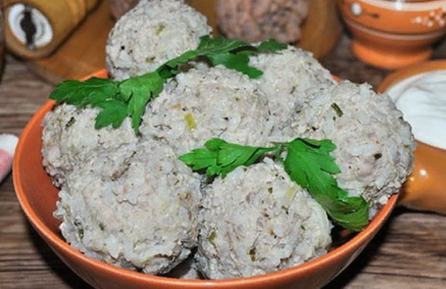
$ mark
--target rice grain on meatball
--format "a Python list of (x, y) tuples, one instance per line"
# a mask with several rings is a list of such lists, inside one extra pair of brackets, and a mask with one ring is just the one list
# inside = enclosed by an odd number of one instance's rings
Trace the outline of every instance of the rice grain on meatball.
[(218, 178), (208, 186), (204, 193), (203, 206), (199, 217), (200, 231), (198, 252), (196, 256), (199, 270), (207, 277), (211, 279), (236, 278), (257, 275), (275, 271), (299, 264), (326, 253), (331, 241), (330, 233), (331, 225), (324, 210), (310, 196), (307, 192), (291, 181), (284, 169), (267, 158), (264, 162), (248, 167), (239, 167), (224, 178)]
[(63, 220), (60, 228), (63, 235), (70, 244), (79, 249), (87, 255), (125, 268), (138, 269), (150, 274), (159, 274), (166, 273), (187, 258), (197, 243), (197, 220), (199, 205), (201, 199), (200, 178), (180, 161), (169, 147), (157, 142), (149, 140), (139, 145), (137, 152), (132, 159), (124, 174), (115, 180), (105, 180), (92, 173), (87, 169), (74, 171), (69, 175), (60, 193), (55, 216)]
[(345, 81), (336, 86), (326, 87), (322, 89), (315, 89), (300, 113), (295, 115), (296, 133), (312, 138), (320, 139), (325, 138), (330, 139), (336, 144), (337, 148), (334, 152), (336, 162), (340, 167), (342, 172), (337, 177), (340, 187), (345, 189), (352, 195), (361, 195), (372, 204), (371, 217), (375, 214), (376, 210), (386, 203), (391, 194), (398, 192), (406, 178), (411, 173), (413, 152), (415, 144), (410, 125), (403, 119), (402, 114), (386, 94), (376, 94), (369, 85), (360, 85)]
[(188, 50), (194, 49), (199, 45), (200, 37), (210, 33), (211, 29), (207, 24), (207, 18), (180, 0), (141, 0), (138, 5), (120, 18), (115, 25), (110, 33), (106, 48), (106, 62), (109, 73), (116, 79), (122, 79), (152, 71), (165, 62), (178, 56)]
[(201, 146), (212, 137), (218, 137), (230, 142), (253, 145), (264, 145), (270, 132), (269, 112), (266, 98), (252, 81), (246, 76), (240, 73), (221, 66), (212, 68), (191, 69), (187, 72), (179, 74), (175, 79), (169, 82), (160, 96), (152, 101), (149, 105), (142, 124), (141, 133), (145, 136), (164, 140), (179, 153), (184, 153)]

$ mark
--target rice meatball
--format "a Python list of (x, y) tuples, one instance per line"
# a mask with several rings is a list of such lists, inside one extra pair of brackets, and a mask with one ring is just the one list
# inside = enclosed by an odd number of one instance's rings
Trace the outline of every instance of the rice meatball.
[(160, 96), (152, 101), (149, 105), (143, 121), (141, 131), (143, 135), (163, 140), (173, 147), (179, 153), (184, 153), (201, 146), (212, 137), (217, 137), (240, 144), (264, 145), (271, 129), (266, 97), (248, 77), (240, 73), (221, 66), (211, 68), (192, 69), (185, 73), (180, 74), (168, 84)]
[(207, 24), (207, 18), (180, 0), (141, 0), (138, 5), (120, 18), (115, 25), (110, 33), (106, 48), (106, 62), (108, 70), (112, 77), (119, 80), (138, 75), (157, 69), (163, 63), (178, 56), (188, 50), (194, 49), (199, 45), (200, 37), (210, 33), (211, 29)]
[(205, 190), (202, 210), (199, 217), (200, 230), (198, 251), (196, 256), (198, 269), (208, 278), (215, 279), (246, 277), (276, 271), (299, 264), (326, 253), (331, 241), (330, 232), (332, 226), (324, 210), (310, 196), (307, 192), (291, 181), (283, 168), (268, 158), (264, 162), (248, 167), (239, 167), (224, 178), (218, 178)]
[(307, 16), (309, 8), (309, 0), (264, 0), (260, 1), (240, 0), (217, 0), (216, 9), (219, 26), (225, 35), (231, 38), (247, 40), (248, 41), (260, 41), (266, 39), (273, 38), (283, 42), (290, 43), (295, 42), (301, 38), (301, 30), (300, 26)]
[(307, 90), (314, 87), (322, 87), (335, 85), (333, 78), (327, 70), (321, 66), (319, 62), (313, 58), (311, 54), (301, 49), (289, 46), (286, 50), (279, 51), (275, 53), (264, 53), (250, 58), (250, 64), (263, 71), (263, 76), (259, 79), (255, 81), (261, 90), (267, 95), (268, 101), (268, 106), (275, 124), (272, 133), (272, 139), (275, 140), (287, 141), (296, 137), (290, 126), (290, 122), (294, 113), (300, 111), (307, 97)]
[(63, 104), (58, 106), (52, 111), (47, 114), (43, 122), (42, 145), (43, 164), (50, 175), (54, 177), (54, 181), (56, 185), (61, 185), (64, 181), (66, 175), (79, 167), (89, 166), (93, 173), (105, 177), (114, 178), (122, 173), (122, 169), (135, 152), (138, 139), (133, 130), (129, 119), (126, 119), (120, 127), (116, 129), (109, 127), (103, 128), (99, 130), (95, 129), (95, 118), (100, 110), (92, 108), (79, 109), (72, 105)]
[(141, 270), (150, 274), (161, 274), (166, 273), (187, 258), (198, 241), (197, 220), (199, 205), (201, 199), (200, 184), (200, 177), (194, 173), (180, 161), (169, 147), (155, 141), (144, 141), (139, 146), (129, 165), (125, 168), (125, 173), (116, 180), (104, 180), (93, 174), (88, 170), (78, 170), (70, 174), (60, 193), (55, 216), (62, 220), (60, 230), (67, 241), (87, 255), (125, 268)]
[(361, 195), (372, 204), (371, 217), (375, 214), (376, 210), (387, 202), (390, 195), (398, 192), (406, 178), (411, 173), (413, 154), (415, 144), (410, 125), (403, 119), (402, 114), (387, 95), (376, 94), (368, 84), (360, 85), (345, 81), (338, 85), (314, 90), (309, 100), (300, 113), (296, 115), (295, 123), (297, 128), (297, 133), (316, 139), (330, 138), (338, 147), (333, 154), (342, 172), (337, 177), (340, 186), (345, 189), (352, 195)]

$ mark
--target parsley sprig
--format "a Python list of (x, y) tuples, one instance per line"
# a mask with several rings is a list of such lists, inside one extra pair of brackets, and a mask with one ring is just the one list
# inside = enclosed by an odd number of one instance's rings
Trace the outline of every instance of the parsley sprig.
[(132, 126), (136, 133), (139, 133), (139, 128), (148, 102), (160, 94), (166, 81), (180, 73), (183, 66), (194, 60), (204, 58), (212, 65), (223, 65), (228, 68), (238, 71), (253, 79), (261, 77), (263, 72), (249, 65), (249, 57), (259, 53), (269, 53), (284, 49), (288, 46), (273, 40), (265, 41), (255, 46), (243, 41), (227, 39), (221, 37), (215, 38), (203, 36), (197, 49), (188, 51), (162, 65), (154, 71), (121, 81), (116, 81), (109, 79), (92, 78), (85, 81), (67, 80), (56, 86), (50, 97), (58, 103), (66, 103), (81, 107), (91, 106), (102, 109), (96, 119), (95, 128), (99, 129), (110, 125), (114, 128), (118, 128), (127, 117), (131, 118)]
[[(290, 142), (277, 144), (271, 147), (259, 147), (245, 146), (227, 142), (221, 139), (215, 138), (206, 142), (204, 147), (195, 149), (179, 158), (181, 160), (195, 171), (204, 172), (210, 177), (220, 176), (224, 177), (239, 166), (248, 166), (253, 164), (268, 155), (281, 159), (286, 171), (292, 180), (309, 192), (335, 222), (345, 228), (354, 231), (359, 231), (368, 224), (368, 216), (369, 206), (364, 198), (348, 196), (347, 192), (339, 187), (334, 176), (341, 172), (334, 159), (330, 154), (337, 147), (331, 140), (317, 140), (297, 138)], [(282, 155), (286, 151), (286, 157), (282, 160)]]
[(178, 158), (189, 166), (195, 171), (205, 171), (208, 177), (212, 177), (220, 175), (224, 177), (239, 166), (248, 166), (253, 164), (268, 153), (278, 151), (279, 147), (273, 147), (269, 148), (245, 146), (226, 142), (221, 139), (215, 138), (206, 142), (203, 148), (195, 149), (191, 152), (183, 155)]

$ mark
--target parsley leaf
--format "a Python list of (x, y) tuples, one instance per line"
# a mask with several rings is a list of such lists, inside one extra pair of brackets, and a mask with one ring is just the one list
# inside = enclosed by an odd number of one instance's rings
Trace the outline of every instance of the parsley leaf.
[(188, 51), (166, 63), (158, 69), (159, 73), (164, 77), (170, 77), (179, 73), (179, 69), (181, 66), (198, 57), (203, 57), (208, 59), (214, 66), (220, 64), (226, 67), (240, 72), (253, 79), (258, 78), (263, 74), (263, 72), (249, 65), (249, 56), (261, 53), (268, 53), (275, 52), (279, 50), (286, 49), (287, 45), (283, 44), (271, 39), (260, 43), (258, 46), (253, 46), (245, 41), (226, 39), (221, 37), (213, 38), (207, 36), (203, 36), (197, 49), (195, 50)]
[(276, 150), (276, 147), (267, 148), (246, 146), (230, 143), (218, 138), (214, 138), (206, 142), (203, 148), (194, 149), (190, 152), (179, 157), (179, 159), (189, 166), (195, 171), (201, 171), (205, 170), (208, 177), (220, 175), (224, 177), (239, 166), (249, 166), (257, 161), (266, 154), (275, 150)]
[(122, 122), (124, 121), (127, 116), (127, 106), (124, 102), (116, 100), (109, 100), (111, 101), (104, 102), (98, 105), (103, 109), (99, 113), (96, 118), (95, 128), (98, 129), (112, 125), (113, 128), (117, 128), (121, 126)]
[(256, 79), (263, 75), (263, 72), (254, 67), (249, 66), (249, 57), (250, 53), (238, 52), (240, 53), (225, 53), (209, 55), (209, 58), (214, 65), (218, 65), (221, 64), (230, 69), (236, 70), (248, 76), (253, 79)]
[(71, 104), (82, 107), (91, 104), (95, 105), (99, 103), (103, 102), (117, 94), (119, 90), (116, 82), (109, 79), (103, 79), (94, 77), (85, 81), (69, 80), (58, 84), (51, 94), (49, 98), (57, 101), (57, 103), (65, 102)]
[(190, 152), (179, 157), (183, 162), (194, 170), (205, 172), (208, 177), (220, 176), (224, 177), (239, 166), (250, 166), (268, 154), (281, 161), (281, 152), (287, 152), (286, 156), (282, 163), (291, 180), (306, 189), (336, 223), (352, 231), (358, 231), (368, 224), (368, 218), (369, 204), (361, 197), (350, 197), (347, 192), (339, 187), (334, 175), (341, 172), (330, 153), (337, 147), (330, 140), (296, 139), (288, 143), (277, 144), (269, 148), (246, 146), (230, 143), (218, 138), (214, 138), (206, 142), (204, 147), (195, 149)]
[(121, 81), (116, 81), (108, 79), (92, 78), (85, 81), (67, 80), (56, 86), (50, 97), (58, 103), (66, 103), (81, 107), (88, 106), (102, 108), (97, 117), (95, 127), (100, 128), (110, 125), (115, 128), (119, 127), (127, 116), (131, 118), (132, 126), (135, 132), (139, 134), (139, 129), (147, 104), (161, 93), (166, 81), (180, 73), (183, 66), (198, 58), (206, 58), (213, 65), (223, 65), (230, 69), (236, 70), (247, 75), (251, 78), (257, 78), (263, 75), (261, 71), (249, 65), (249, 56), (259, 53), (274, 52), (288, 47), (273, 40), (269, 40), (261, 43), (257, 46), (253, 46), (244, 41), (227, 39), (221, 37), (215, 38), (203, 36), (197, 49), (188, 51), (162, 65), (155, 71)]
[(273, 39), (271, 39), (261, 42), (259, 46), (257, 46), (257, 50), (260, 52), (266, 53), (267, 52), (274, 52), (286, 49), (287, 48), (287, 44), (281, 43)]
[(204, 55), (208, 54), (229, 52), (242, 47), (247, 47), (251, 45), (244, 41), (233, 39), (228, 39), (221, 37), (217, 37), (213, 38), (208, 35), (200, 37), (200, 43), (197, 49), (199, 51)]
[(340, 169), (336, 164), (334, 158), (329, 154), (337, 147), (329, 140), (318, 141), (306, 139), (295, 139), (287, 145), (287, 155), (285, 159), (284, 166), (291, 179), (304, 188), (308, 190), (313, 197), (326, 211), (334, 221), (345, 228), (355, 231), (361, 230), (364, 226), (368, 224), (368, 213), (369, 207), (367, 202), (361, 197), (349, 197), (347, 192), (339, 188), (336, 180), (332, 175), (339, 173)]
[(150, 99), (159, 95), (163, 89), (164, 81), (157, 72), (153, 72), (122, 81), (119, 86), (121, 98), (128, 103), (128, 115), (131, 116), (133, 129), (137, 132), (139, 132), (139, 127), (141, 123), (143, 114), (144, 115), (146, 106)]

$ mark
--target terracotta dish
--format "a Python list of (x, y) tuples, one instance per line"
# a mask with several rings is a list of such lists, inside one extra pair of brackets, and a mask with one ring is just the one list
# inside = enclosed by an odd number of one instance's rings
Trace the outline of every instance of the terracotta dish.
[(353, 34), (352, 50), (361, 61), (381, 68), (392, 69), (398, 68), (428, 59), (432, 54), (431, 45), (445, 34), (446, 18), (446, 0), (440, 0), (428, 1), (424, 0), (400, 1), (378, 0), (337, 0), (341, 12), (345, 22)]
[[(445, 178), (446, 166), (446, 150), (434, 147), (418, 141), (415, 153), (415, 159), (413, 172), (406, 183), (401, 195), (400, 202), (401, 204), (414, 209), (433, 211), (446, 214), (446, 182)], [(420, 63), (395, 72), (387, 77), (381, 84), (378, 89), (379, 92), (384, 92), (390, 89), (394, 85), (408, 78), (425, 72), (441, 70), (446, 71), (446, 60), (439, 60)]]
[[(161, 277), (139, 273), (116, 267), (88, 257), (65, 242), (59, 231), (59, 221), (53, 217), (57, 199), (58, 189), (52, 185), (51, 179), (47, 174), (42, 165), (41, 147), (42, 121), (46, 113), (54, 107), (54, 102), (49, 101), (38, 110), (26, 126), (20, 138), (13, 165), (13, 176), (16, 193), (23, 210), (33, 226), (58, 256), (75, 272), (93, 287), (103, 289), (139, 289), (143, 288), (158, 289), (202, 289), (207, 288), (248, 289), (281, 289), (313, 289), (320, 288), (328, 283), (352, 262), (372, 239), (389, 216), (397, 201), (397, 195), (393, 196), (366, 228), (344, 244), (332, 250), (327, 254), (304, 264), (274, 273), (247, 278), (220, 280), (189, 280)], [(106, 77), (106, 71), (101, 71), (94, 75), (100, 77)]]

